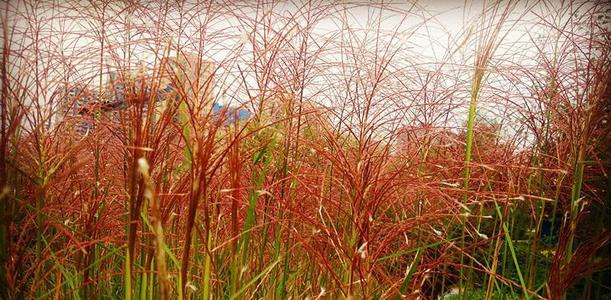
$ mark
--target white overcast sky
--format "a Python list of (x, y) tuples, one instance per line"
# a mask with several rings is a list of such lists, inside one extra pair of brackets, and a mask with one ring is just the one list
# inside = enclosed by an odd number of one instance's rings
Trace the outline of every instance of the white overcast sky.
[[(478, 1), (423, 0), (386, 2), (384, 10), (374, 2), (342, 1), (343, 4), (327, 5), (335, 2), (316, 2), (315, 6), (325, 4), (327, 16), (317, 21), (312, 33), (318, 45), (329, 42), (319, 58), (321, 62), (336, 62), (350, 56), (359, 66), (353, 70), (366, 71), (372, 68), (370, 58), (381, 54), (383, 46), (376, 51), (376, 40), (382, 45), (389, 44), (397, 54), (393, 59), (410, 84), (418, 85), (417, 76), (439, 70), (455, 81), (463, 80), (468, 83), (473, 69), (473, 60), (476, 50), (475, 35), (467, 35), (482, 24), (481, 14), (484, 6), (493, 2)], [(124, 52), (126, 36), (115, 32), (125, 32), (126, 13), (117, 9), (107, 11), (105, 17), (109, 20), (103, 25), (92, 17), (97, 11), (92, 7), (100, 1), (53, 1), (62, 7), (49, 8), (46, 4), (29, 5), (37, 1), (10, 1), (6, 4), (13, 8), (6, 24), (17, 28), (11, 49), (30, 59), (29, 70), (33, 70), (31, 56), (38, 52), (39, 71), (47, 67), (48, 75), (38, 94), (38, 101), (46, 102), (60, 81), (91, 79), (86, 81), (93, 85), (98, 84), (101, 42), (96, 36), (103, 28), (107, 37), (103, 54), (105, 62), (112, 65), (114, 60), (122, 61)], [(152, 64), (167, 44), (155, 44), (156, 22), (165, 17), (167, 25), (162, 33), (157, 35), (183, 45), (191, 43), (198, 47), (201, 26), (207, 18), (214, 17), (205, 32), (204, 58), (215, 62), (223, 68), (219, 71), (216, 89), (221, 102), (243, 103), (245, 95), (244, 83), (239, 75), (238, 66), (246, 72), (248, 89), (255, 89), (254, 75), (245, 67), (253, 57), (249, 38), (253, 33), (244, 20), (257, 17), (257, 11), (242, 6), (246, 1), (220, 5), (220, 13), (211, 15), (197, 10), (191, 1), (187, 1), (183, 13), (191, 20), (180, 33), (175, 32), (179, 22), (177, 9), (166, 15), (160, 13), (161, 3), (153, 2), (142, 7), (131, 16), (133, 39), (138, 40), (133, 48), (133, 66), (140, 62)], [(519, 65), (527, 67), (537, 61), (537, 52), (532, 40), (545, 46), (547, 52), (552, 48), (554, 36), (550, 33), (549, 24), (563, 24), (571, 15), (567, 13), (559, 14), (560, 9), (576, 10), (579, 2), (569, 9), (566, 1), (522, 1), (517, 2), (501, 33), (503, 37), (493, 59), (493, 67)], [(324, 94), (318, 85), (343, 84), (340, 80), (330, 80), (339, 67), (318, 70), (321, 75), (306, 88), (306, 96), (313, 96), (313, 101), (332, 106), (336, 94)], [(303, 13), (306, 1), (279, 1), (272, 9), (275, 15), (273, 27), (278, 30), (283, 27), (282, 17)], [(460, 124), (468, 103), (469, 84), (465, 85), (446, 105), (455, 106), (456, 124)], [(482, 105), (481, 113), (510, 117), (506, 106), (493, 102)], [(340, 52), (336, 45), (345, 41), (360, 42), (366, 45), (361, 50), (348, 54)], [(32, 28), (41, 28), (39, 51), (31, 44)], [(404, 93), (396, 97), (405, 97), (406, 106), (415, 107), (415, 96)], [(506, 77), (491, 81), (499, 85), (506, 85)], [(486, 14), (485, 22), (495, 23), (490, 14)], [(319, 50), (316, 43), (310, 43), (311, 51)], [(449, 84), (449, 79), (444, 79), (437, 85), (442, 86)], [(303, 25), (306, 21), (302, 18), (297, 22)], [(451, 57), (447, 53), (456, 50)], [(591, 6), (587, 3), (581, 10)]]

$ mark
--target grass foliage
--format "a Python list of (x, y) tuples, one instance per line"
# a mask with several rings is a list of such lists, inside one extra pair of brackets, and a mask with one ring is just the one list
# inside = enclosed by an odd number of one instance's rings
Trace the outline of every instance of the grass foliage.
[[(187, 1), (45, 1), (0, 2), (2, 33), (0, 159), (0, 299), (17, 299), (600, 299), (609, 298), (610, 230), (609, 124), (611, 68), (609, 5), (601, 1), (473, 1), (460, 8), (465, 16), (463, 28), (444, 28), (439, 15), (421, 3), (386, 4), (321, 1), (215, 3)], [(238, 109), (251, 111), (249, 119), (238, 119)]]

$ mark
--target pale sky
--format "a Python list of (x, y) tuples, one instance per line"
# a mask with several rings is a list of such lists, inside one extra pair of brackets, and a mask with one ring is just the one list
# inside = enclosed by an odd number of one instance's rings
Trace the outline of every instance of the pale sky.
[[(248, 89), (258, 93), (252, 63), (253, 59), (252, 42), (262, 43), (263, 27), (253, 31), (251, 19), (273, 11), (272, 29), (279, 31), (266, 37), (269, 49), (279, 46), (280, 54), (288, 58), (297, 54), (301, 39), (295, 24), (305, 27), (308, 8), (302, 1), (282, 1), (273, 7), (258, 12), (237, 2), (213, 8), (214, 14), (207, 10), (208, 6), (198, 6), (186, 1), (182, 20), (176, 7), (165, 15), (158, 4), (151, 4), (129, 14), (118, 4), (105, 11), (105, 25), (93, 17), (102, 15), (93, 5), (99, 1), (59, 2), (62, 7), (45, 8), (44, 3), (34, 7), (21, 1), (9, 1), (15, 12), (9, 18), (8, 25), (17, 24), (18, 30), (12, 38), (12, 50), (31, 58), (36, 48), (29, 44), (33, 25), (40, 27), (38, 69), (48, 73), (39, 89), (38, 101), (48, 101), (59, 81), (85, 80), (94, 85), (99, 85), (100, 33), (104, 30), (105, 35), (103, 57), (106, 64), (113, 65), (123, 61), (127, 47), (126, 20), (131, 22), (132, 67), (141, 62), (153, 64), (156, 57), (162, 56), (169, 40), (195, 50), (203, 46), (203, 57), (223, 67), (218, 71), (216, 90), (220, 102), (240, 103), (246, 100), (246, 90), (240, 72), (245, 76)], [(454, 84), (459, 86), (455, 93), (441, 104), (452, 108), (455, 120), (444, 120), (457, 127), (465, 116), (476, 48), (477, 31), (485, 22), (493, 26), (499, 21), (487, 14), (485, 19), (479, 19), (486, 3), (482, 1), (423, 0), (414, 3), (410, 1), (395, 1), (380, 10), (380, 5), (346, 1), (341, 5), (327, 5), (334, 2), (316, 2), (310, 15), (325, 15), (314, 23), (307, 53), (316, 53), (318, 69), (312, 71), (312, 80), (306, 85), (304, 95), (313, 101), (333, 107), (351, 83), (344, 81), (355, 72), (374, 72), (376, 63), (392, 56), (392, 63), (379, 98), (381, 109), (405, 105), (405, 109), (414, 109), (438, 98), (436, 92)], [(527, 66), (536, 64), (537, 50), (533, 40), (546, 51), (551, 51), (555, 37), (549, 30), (550, 24), (564, 24), (571, 14), (557, 14), (561, 1), (518, 1), (500, 34), (504, 39), (495, 43), (500, 45), (492, 59), (488, 84), (519, 94), (524, 92), (523, 87), (507, 87), (510, 78), (495, 71), (502, 67), (506, 70), (515, 65)], [(505, 104), (498, 104), (493, 96), (490, 103), (482, 103), (480, 113), (509, 119), (513, 117)], [(437, 76), (429, 92), (431, 99), (422, 99), (422, 93), (413, 94), (409, 91), (421, 89), (426, 76)], [(284, 66), (280, 63), (273, 69), (283, 75)], [(27, 70), (35, 70), (30, 58)], [(298, 16), (287, 23), (287, 17)], [(421, 117), (416, 113), (411, 119)], [(514, 97), (508, 94), (501, 97)]]

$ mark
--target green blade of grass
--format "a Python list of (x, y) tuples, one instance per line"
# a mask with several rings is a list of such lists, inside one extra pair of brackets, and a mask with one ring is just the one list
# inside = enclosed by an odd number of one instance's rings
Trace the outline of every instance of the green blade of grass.
[(276, 260), (265, 268), (265, 269), (255, 276), (248, 282), (242, 286), (241, 287), (235, 294), (231, 295), (230, 299), (232, 300), (241, 297), (242, 295), (248, 288), (259, 280), (273, 270), (273, 269), (280, 261), (281, 260)]

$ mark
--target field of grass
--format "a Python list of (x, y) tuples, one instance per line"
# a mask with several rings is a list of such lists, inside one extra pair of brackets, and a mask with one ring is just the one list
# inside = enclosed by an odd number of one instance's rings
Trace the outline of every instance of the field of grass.
[(1, 38), (0, 211), (0, 299), (595, 299), (611, 299), (611, 199), (609, 114), (611, 110), (611, 5), (603, 1), (469, 1), (457, 3), (420, 1), (396, 4), (319, 1), (243, 1), (215, 3), (204, 1), (8, 1), (0, 3)]

